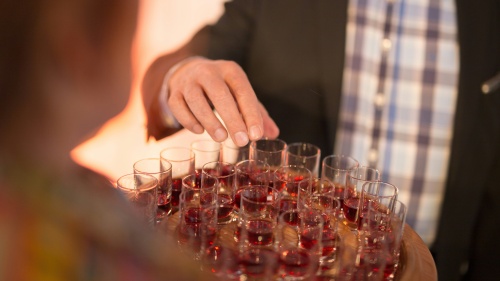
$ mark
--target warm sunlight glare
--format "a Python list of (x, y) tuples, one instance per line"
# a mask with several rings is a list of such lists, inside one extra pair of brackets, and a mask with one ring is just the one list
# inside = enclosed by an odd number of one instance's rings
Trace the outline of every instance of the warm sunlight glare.
[(203, 136), (193, 134), (185, 130), (158, 142), (151, 140), (146, 143), (145, 115), (140, 94), (140, 84), (147, 67), (158, 55), (175, 49), (189, 40), (193, 33), (204, 24), (216, 20), (222, 11), (224, 0), (140, 0), (138, 26), (132, 53), (132, 61), (134, 77), (132, 82), (130, 96), (128, 104), (122, 112), (113, 118), (105, 122), (94, 137), (78, 146), (72, 152), (72, 157), (79, 164), (103, 175), (113, 181), (124, 174), (132, 172), (132, 166), (134, 162), (142, 158), (151, 157), (159, 157), (160, 150), (169, 146), (183, 146), (193, 140)]

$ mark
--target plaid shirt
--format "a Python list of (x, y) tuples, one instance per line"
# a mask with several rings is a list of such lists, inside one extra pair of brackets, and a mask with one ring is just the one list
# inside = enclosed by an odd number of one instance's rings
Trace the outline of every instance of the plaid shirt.
[(458, 68), (458, 51), (455, 9), (453, 0), (430, 0), (426, 1), (408, 0), (393, 1), (349, 0), (346, 51), (342, 106), (338, 136), (335, 153), (353, 156), (362, 165), (369, 165), (380, 169), (382, 180), (395, 184), (399, 189), (398, 198), (408, 206), (407, 222), (429, 246), (434, 239), (447, 173), (457, 92)]

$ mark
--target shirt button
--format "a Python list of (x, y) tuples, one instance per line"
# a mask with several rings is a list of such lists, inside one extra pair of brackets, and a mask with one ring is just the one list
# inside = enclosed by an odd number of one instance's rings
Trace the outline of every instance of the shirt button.
[(371, 148), (368, 153), (368, 159), (369, 163), (376, 163), (378, 160), (378, 150), (373, 148)]
[(384, 106), (385, 104), (385, 97), (383, 93), (377, 93), (375, 96), (374, 100), (375, 106), (379, 107), (380, 108)]
[(392, 43), (390, 39), (388, 38), (384, 38), (382, 41), (382, 45), (383, 51), (387, 52), (391, 49)]

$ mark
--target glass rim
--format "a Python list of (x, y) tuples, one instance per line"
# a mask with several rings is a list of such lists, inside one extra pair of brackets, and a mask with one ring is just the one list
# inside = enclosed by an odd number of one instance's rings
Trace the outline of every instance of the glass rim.
[[(220, 151), (221, 149), (221, 143), (219, 142), (217, 142), (211, 139), (200, 139), (192, 142), (191, 141), (190, 147), (193, 152), (195, 151), (206, 152), (213, 152)], [(213, 148), (208, 148), (202, 147), (203, 148), (194, 147), (198, 144), (202, 144), (206, 143), (210, 144), (214, 146)]]
[[(116, 183), (117, 188), (120, 190), (127, 192), (146, 192), (157, 188), (158, 184), (158, 179), (152, 175), (145, 173), (131, 173), (120, 176), (117, 180)], [(148, 185), (141, 185), (138, 189), (136, 185), (137, 181), (136, 182), (136, 177), (144, 177), (149, 178), (148, 182)], [(132, 179), (134, 183), (134, 188), (129, 187), (123, 184), (119, 183), (125, 181), (123, 180), (127, 180), (128, 183)]]
[[(323, 171), (325, 166), (326, 167), (337, 170), (344, 171), (349, 171), (353, 169), (359, 167), (359, 161), (352, 157), (352, 156), (345, 155), (341, 155), (331, 154), (333, 155), (328, 155), (324, 157), (322, 161)], [(342, 167), (338, 168), (337, 168), (332, 165), (327, 163), (327, 161), (334, 158), (345, 159), (347, 159), (354, 162), (355, 165), (353, 167), (347, 168)]]
[[(169, 147), (160, 151), (160, 159), (163, 159), (170, 162), (170, 163), (175, 162), (182, 162), (194, 160), (195, 156), (195, 155), (192, 149), (187, 147)], [(174, 157), (166, 157), (165, 154), (168, 151), (175, 151), (173, 150), (179, 151), (183, 151), (188, 153), (187, 155), (189, 156), (185, 157), (184, 155), (186, 154), (181, 154), (184, 156)]]
[[(321, 155), (321, 149), (317, 146), (311, 143), (303, 142), (296, 142), (288, 144), (287, 143), (286, 152), (288, 154), (290, 154), (299, 157), (309, 158), (313, 158), (319, 155)], [(315, 152), (312, 154), (310, 154), (300, 155), (291, 151), (290, 152), (290, 148), (296, 148), (294, 147), (304, 146), (305, 144), (308, 148), (312, 148), (311, 152)]]
[[(168, 160), (160, 158), (161, 157), (151, 157), (147, 158), (143, 158), (134, 162), (133, 167), (134, 173), (153, 174), (162, 174), (169, 173), (172, 169), (172, 164)], [(158, 170), (152, 171), (147, 171), (143, 169), (139, 169), (138, 165), (145, 163), (151, 161), (158, 161), (159, 167), (158, 165)], [(164, 163), (168, 163), (169, 167), (167, 169), (163, 170), (162, 169)]]
[[(382, 181), (366, 181), (362, 186), (362, 192), (366, 191), (365, 190), (365, 186), (373, 185), (374, 184), (378, 185), (391, 187), (394, 189), (395, 193), (394, 195), (390, 196), (380, 195), (382, 196), (376, 195), (378, 197), (393, 197), (397, 199), (397, 197), (399, 193), (399, 188), (395, 185), (391, 183)], [(374, 194), (370, 193), (368, 194), (372, 195)], [(377, 191), (379, 190), (378, 188)]]
[(348, 177), (359, 181), (374, 182), (381, 181), (380, 178), (381, 174), (379, 170), (375, 168), (363, 165), (364, 166), (358, 166), (353, 168), (348, 171), (352, 171), (354, 170), (358, 171), (360, 169), (370, 170), (374, 171), (377, 175), (377, 179), (375, 180), (371, 180), (361, 177), (360, 176), (358, 172), (355, 176), (350, 173), (349, 172)]
[[(269, 152), (273, 152), (278, 153), (283, 151), (286, 150), (287, 144), (284, 140), (278, 138), (274, 139), (263, 138), (261, 139), (252, 141), (250, 146), (257, 150), (262, 151)], [(272, 144), (276, 144), (280, 146), (278, 150), (272, 151), (262, 148), (257, 145), (262, 144), (267, 144), (265, 143)]]
[[(245, 160), (239, 161), (238, 163), (234, 164), (235, 168), (236, 171), (240, 171), (247, 172), (247, 170), (243, 170), (240, 168), (249, 167), (263, 167), (265, 168), (267, 172), (271, 172), (270, 165), (264, 161), (257, 159), (247, 159)], [(251, 163), (255, 163), (255, 165), (251, 165)], [(248, 165), (243, 165), (245, 164), (250, 164)]]
[(312, 182), (313, 176), (312, 171), (305, 167), (300, 165), (283, 165), (279, 167), (274, 171), (271, 173), (278, 176), (278, 172), (283, 172), (283, 169), (294, 168), (294, 169), (303, 170), (303, 171), (308, 173), (309, 175), (309, 177), (303, 179), (310, 179)]

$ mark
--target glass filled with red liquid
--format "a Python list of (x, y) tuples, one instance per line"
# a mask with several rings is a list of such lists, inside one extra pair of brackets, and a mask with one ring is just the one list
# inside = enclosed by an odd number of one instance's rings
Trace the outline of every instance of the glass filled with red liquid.
[[(227, 162), (217, 161), (205, 163), (202, 169), (202, 189), (204, 189), (207, 181), (210, 181), (210, 177), (216, 178), (219, 181), (215, 188), (216, 189), (218, 204), (218, 218), (219, 224), (227, 224), (231, 222), (233, 213), (235, 198), (235, 168), (233, 164)], [(210, 188), (210, 182), (208, 182)]]
[(380, 181), (380, 173), (377, 169), (365, 166), (361, 166), (353, 169), (348, 173), (347, 182), (347, 187), (345, 190), (343, 205), (342, 207), (345, 219), (345, 224), (353, 230), (357, 230), (358, 220), (358, 210), (360, 203), (360, 197), (362, 190), (363, 185), (368, 182), (375, 182)]
[[(373, 201), (369, 201), (363, 217), (361, 217), (362, 223), (359, 224), (359, 237), (369, 237), (370, 232), (375, 232), (383, 236), (388, 251), (385, 262), (384, 280), (393, 280), (397, 269), (399, 265), (399, 261), (401, 244), (407, 210), (406, 205), (397, 199), (394, 200), (387, 198), (380, 198), (377, 202)], [(367, 242), (375, 243), (372, 239)]]
[(321, 151), (319, 147), (315, 145), (310, 143), (300, 142), (295, 142), (287, 145), (285, 156), (285, 161), (284, 165), (292, 165), (301, 166), (306, 168), (311, 171), (311, 172), (314, 177), (318, 177), (319, 175)]
[(261, 139), (259, 140), (253, 141), (250, 143), (249, 156), (250, 159), (263, 161), (270, 166), (272, 172), (285, 164), (285, 155), (287, 146), (286, 142), (280, 139)]
[(279, 267), (279, 257), (277, 252), (269, 248), (265, 248), (253, 247), (239, 252), (238, 261), (240, 268), (241, 274), (237, 280), (247, 280), (251, 281), (264, 280), (277, 280)]
[(359, 162), (355, 159), (349, 156), (341, 155), (329, 155), (324, 158), (322, 162), (321, 180), (330, 182), (334, 189), (335, 196), (339, 199), (343, 207), (346, 194), (347, 179), (350, 171), (358, 167), (359, 167)]
[(269, 186), (270, 166), (264, 162), (260, 160), (244, 160), (239, 162), (235, 166), (235, 199), (234, 201), (235, 211), (238, 211), (240, 207), (241, 197), (241, 193), (244, 187), (251, 186)]
[(311, 193), (305, 201), (301, 208), (303, 211), (314, 210), (323, 217), (322, 249), (322, 254), (320, 260), (322, 268), (330, 268), (335, 260), (336, 252), (340, 238), (339, 231), (339, 218), (338, 216), (340, 208), (340, 201), (331, 193)]
[(166, 160), (163, 160), (159, 158), (145, 158), (139, 160), (134, 163), (133, 167), (134, 173), (140, 173), (152, 175), (156, 177), (158, 181), (157, 196), (156, 224), (160, 223), (163, 219), (171, 214), (172, 208), (171, 202), (172, 190), (172, 167), (171, 163)]
[(300, 233), (302, 222), (304, 211), (297, 209), (290, 209), (280, 214), (276, 234), (276, 245), (275, 247), (280, 257), (280, 267), (279, 276), (285, 280), (309, 280), (314, 276), (318, 269), (320, 255), (319, 251), (315, 251), (316, 247), (308, 248), (302, 247), (300, 241)]
[(132, 173), (124, 175), (117, 179), (117, 188), (128, 200), (134, 212), (140, 223), (144, 224), (147, 227), (154, 228), (155, 224), (157, 205), (157, 190), (158, 180), (153, 175), (138, 173)]
[(395, 185), (385, 182), (379, 181), (374, 182), (367, 182), (363, 184), (358, 207), (358, 221), (357, 225), (359, 231), (364, 224), (368, 224), (370, 225), (374, 223), (381, 224), (378, 220), (386, 217), (382, 215), (388, 210), (392, 210), (396, 201), (397, 201), (398, 189)]
[(275, 228), (278, 220), (278, 204), (279, 200), (277, 191), (273, 195), (269, 195), (267, 186), (247, 186), (242, 191), (240, 209), (235, 236), (235, 240), (239, 241), (240, 247), (252, 247), (256, 246), (261, 247), (269, 247), (273, 245)]
[(281, 197), (280, 200), (280, 212), (285, 212), (283, 211), (299, 208), (300, 202), (301, 200), (306, 199), (311, 190), (312, 176), (311, 172), (307, 168), (294, 165), (289, 165), (287, 166), (283, 166), (276, 170), (272, 175), (273, 183), (273, 187), (280, 192)]
[(171, 147), (163, 149), (160, 153), (160, 159), (163, 161), (168, 161), (172, 166), (172, 185), (171, 198), (172, 212), (176, 212), (179, 207), (179, 197), (182, 190), (182, 178), (186, 176), (195, 172), (195, 165), (194, 167), (195, 156), (193, 152), (190, 148), (182, 147)]
[(177, 232), (178, 242), (181, 247), (188, 255), (197, 260), (201, 259), (203, 252), (216, 241), (217, 233), (217, 208), (216, 199), (202, 201), (202, 197), (201, 192), (197, 194), (190, 194), (182, 192), (180, 197), (179, 223)]

